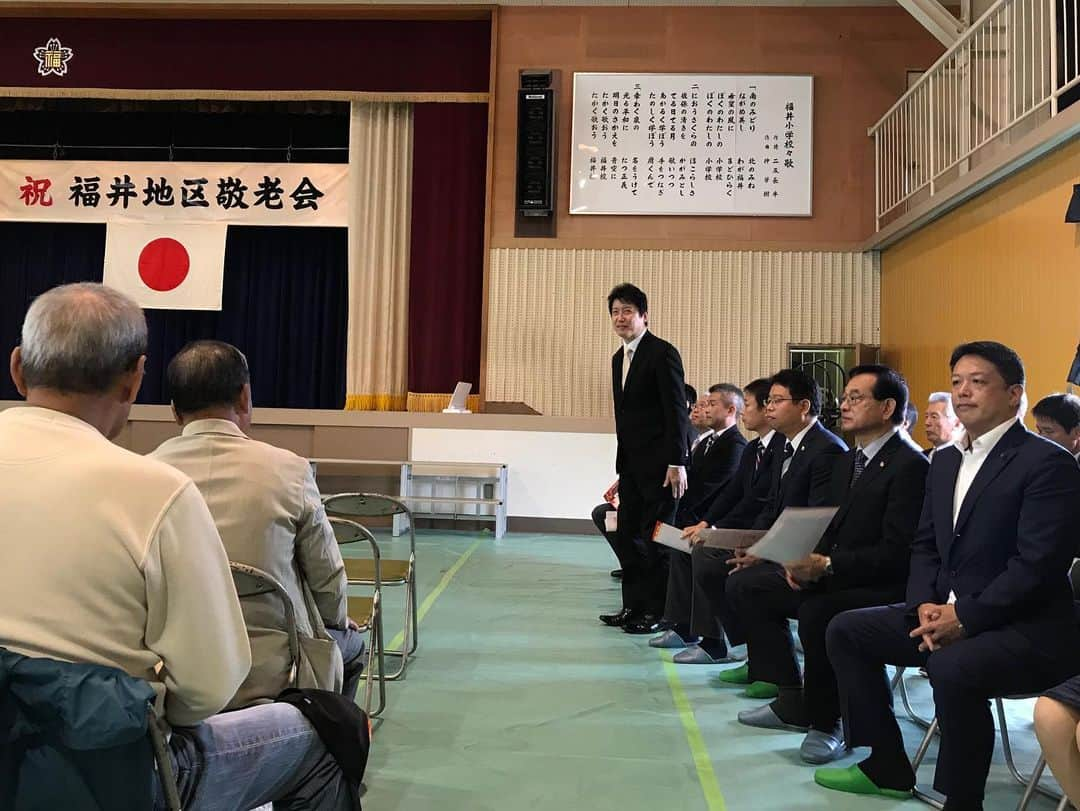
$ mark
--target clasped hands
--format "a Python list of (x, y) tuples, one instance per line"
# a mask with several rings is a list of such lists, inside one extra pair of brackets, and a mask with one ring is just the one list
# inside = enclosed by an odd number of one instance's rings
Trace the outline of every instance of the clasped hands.
[(957, 641), (965, 636), (965, 631), (957, 616), (954, 604), (936, 604), (927, 602), (920, 605), (917, 610), (918, 626), (910, 632), (910, 638), (920, 638), (919, 651), (933, 651)]

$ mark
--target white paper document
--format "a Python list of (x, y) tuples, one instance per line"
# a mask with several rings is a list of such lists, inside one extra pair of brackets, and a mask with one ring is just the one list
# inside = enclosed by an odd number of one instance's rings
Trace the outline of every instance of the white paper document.
[(684, 539), (681, 537), (683, 531), (673, 526), (661, 522), (657, 522), (653, 535), (653, 540), (656, 542), (685, 553), (690, 554), (691, 549), (689, 539)]
[(699, 531), (698, 536), (702, 544), (706, 547), (725, 549), (729, 550), (746, 549), (759, 540), (767, 533), (763, 530), (735, 529), (722, 529), (706, 528)]
[(814, 550), (837, 511), (837, 507), (805, 508), (789, 507), (779, 516), (765, 536), (746, 550), (747, 554), (782, 564), (802, 560)]

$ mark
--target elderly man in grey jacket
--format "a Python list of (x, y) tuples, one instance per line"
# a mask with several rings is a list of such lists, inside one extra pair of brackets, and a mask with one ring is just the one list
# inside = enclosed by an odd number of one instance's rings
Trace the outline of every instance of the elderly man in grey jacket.
[[(342, 690), (350, 699), (355, 695), (363, 664), (363, 637), (346, 615), (346, 578), (343, 562), (308, 462), (292, 452), (249, 438), (252, 404), (247, 360), (237, 348), (224, 342), (203, 340), (188, 344), (169, 362), (167, 383), (176, 420), (183, 427), (182, 434), (161, 444), (151, 455), (190, 476), (206, 500), (230, 561), (260, 568), (285, 587), (292, 604), (300, 640), (300, 686)], [(286, 687), (291, 660), (282, 603), (277, 595), (269, 593), (243, 598), (242, 604), (252, 650), (252, 670), (228, 706), (234, 708), (273, 698)]]

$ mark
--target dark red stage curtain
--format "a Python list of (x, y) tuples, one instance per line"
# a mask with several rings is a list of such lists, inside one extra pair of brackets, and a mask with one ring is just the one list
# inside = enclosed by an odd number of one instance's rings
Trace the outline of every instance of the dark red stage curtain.
[(449, 394), (459, 380), (471, 382), (476, 393), (479, 385), (483, 268), (483, 241), (487, 140), (487, 106), (482, 104), (415, 104), (409, 292), (409, 410), (440, 410), (447, 399), (431, 396)]
[[(192, 20), (170, 19), (79, 19), (44, 17), (37, 19), (20, 18), (0, 20), (0, 82), (3, 86), (148, 89), (304, 90), (412, 92), (484, 92), (488, 91), (490, 21), (340, 20)], [(40, 76), (34, 51), (54, 37), (73, 52), (64, 75)]]

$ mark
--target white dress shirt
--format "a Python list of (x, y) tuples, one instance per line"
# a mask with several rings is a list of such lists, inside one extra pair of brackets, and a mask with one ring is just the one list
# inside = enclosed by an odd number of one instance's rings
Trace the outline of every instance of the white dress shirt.
[(994, 447), (1013, 425), (1018, 421), (1018, 417), (1012, 417), (976, 439), (970, 440), (966, 431), (956, 440), (955, 445), (961, 452), (961, 464), (955, 484), (953, 511), (954, 530), (965, 497), (974, 479)]
[(709, 428), (700, 433), (694, 440), (690, 448), (690, 453), (692, 454), (698, 445), (704, 440), (715, 433), (714, 429)]

